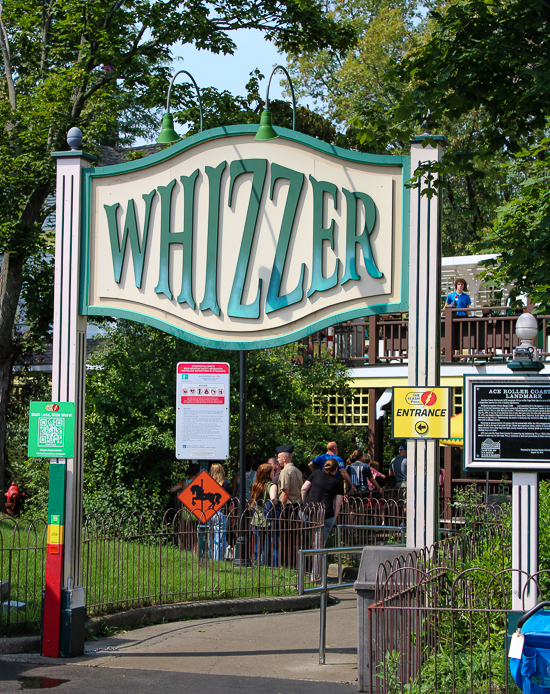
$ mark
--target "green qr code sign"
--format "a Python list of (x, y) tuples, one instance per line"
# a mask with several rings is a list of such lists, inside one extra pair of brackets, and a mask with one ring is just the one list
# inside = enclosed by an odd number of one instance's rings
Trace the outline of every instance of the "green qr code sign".
[(28, 457), (45, 457), (68, 458), (74, 457), (75, 403), (30, 402), (29, 424)]

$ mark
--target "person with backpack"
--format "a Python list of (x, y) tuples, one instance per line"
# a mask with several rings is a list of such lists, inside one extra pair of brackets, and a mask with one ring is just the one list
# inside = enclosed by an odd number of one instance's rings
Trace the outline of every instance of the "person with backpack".
[(348, 495), (360, 497), (370, 496), (369, 481), (381, 493), (381, 488), (374, 476), (370, 467), (366, 461), (366, 455), (363, 449), (356, 449), (348, 459), (346, 470), (355, 488), (355, 492), (348, 491)]
[(254, 540), (254, 564), (259, 565), (265, 564), (270, 553), (270, 548), (275, 545), (272, 536), (277, 517), (277, 507), (279, 503), (277, 499), (277, 485), (272, 482), (273, 467), (267, 463), (259, 466), (250, 494), (250, 507), (255, 511), (251, 522)]
[(407, 450), (405, 445), (401, 444), (399, 448), (399, 452), (397, 456), (393, 458), (390, 464), (388, 475), (395, 478), (396, 488), (400, 490), (400, 497), (406, 500), (407, 476)]

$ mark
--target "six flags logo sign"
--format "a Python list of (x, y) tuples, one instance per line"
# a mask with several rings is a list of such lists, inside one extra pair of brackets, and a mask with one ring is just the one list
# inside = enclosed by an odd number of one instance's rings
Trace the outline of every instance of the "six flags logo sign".
[(393, 438), (449, 438), (449, 388), (421, 388), (395, 387), (393, 391), (394, 398), (393, 411)]
[(424, 405), (428, 407), (432, 407), (436, 404), (437, 400), (437, 396), (432, 390), (428, 390), (423, 393), (414, 392), (408, 393), (405, 397), (406, 402), (411, 405)]

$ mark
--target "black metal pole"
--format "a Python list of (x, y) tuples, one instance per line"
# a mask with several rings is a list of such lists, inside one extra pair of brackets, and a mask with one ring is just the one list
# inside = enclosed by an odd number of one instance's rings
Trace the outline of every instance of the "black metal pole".
[(239, 419), (240, 430), (239, 443), (239, 508), (240, 518), (238, 536), (236, 544), (234, 564), (238, 566), (248, 565), (246, 541), (246, 532), (244, 518), (244, 513), (246, 506), (246, 391), (247, 369), (247, 351), (241, 349), (240, 354), (240, 386)]

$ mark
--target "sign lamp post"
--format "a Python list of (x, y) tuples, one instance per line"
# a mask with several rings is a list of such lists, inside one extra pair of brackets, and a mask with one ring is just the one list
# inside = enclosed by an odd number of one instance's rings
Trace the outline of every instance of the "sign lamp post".
[[(534, 583), (526, 584), (526, 575), (534, 575), (538, 570), (538, 543), (539, 505), (538, 472), (514, 472), (512, 474), (512, 569), (516, 570), (513, 581), (512, 599), (513, 603), (512, 608), (515, 612), (532, 608), (536, 603), (536, 587)], [(531, 343), (538, 335), (537, 319), (530, 313), (523, 313), (516, 322), (516, 334), (521, 341), (519, 346), (513, 351), (513, 359), (507, 366), (515, 373), (539, 373), (545, 366), (538, 361), (537, 348)]]
[[(200, 132), (179, 141), (173, 129), (159, 140), (176, 144), (143, 160), (104, 167), (89, 166), (94, 159), (80, 150), (81, 132), (70, 138), (71, 151), (57, 152), (56, 259), (52, 403), (75, 403), (74, 458), (53, 458), (50, 467), (49, 541), (61, 538), (47, 557), (43, 641), (43, 655), (75, 655), (83, 652), (85, 612), (81, 565), (82, 487), (87, 316), (96, 315), (135, 320), (196, 344), (241, 352), (241, 376), (244, 382), (247, 351), (291, 344), (314, 332), (360, 316), (410, 311), (413, 345), (421, 335), (421, 348), (414, 352), (408, 384), (420, 388), (438, 387), (439, 257), (439, 219), (437, 198), (430, 199), (406, 187), (412, 171), (439, 159), (439, 147), (416, 137), (409, 155), (376, 155), (342, 149), (289, 129), (277, 128), (278, 139), (254, 141), (258, 125), (240, 124)], [(410, 514), (417, 531), (412, 540), (423, 547), (435, 532), (437, 481), (430, 442), (409, 443), (409, 464), (416, 481), (409, 502), (421, 501), (418, 512)], [(246, 447), (243, 428), (241, 444), (241, 475), (245, 479), (244, 455)], [(51, 436), (59, 439), (58, 426), (43, 424)], [(245, 536), (237, 559), (247, 562)], [(245, 390), (242, 386), (241, 421), (244, 426)], [(411, 309), (406, 288), (415, 302)]]
[(190, 73), (185, 70), (180, 70), (174, 74), (170, 82), (167, 97), (167, 111), (163, 117), (161, 131), (157, 140), (157, 144), (168, 144), (176, 142), (181, 139), (174, 129), (174, 125), (173, 116), (170, 112), (170, 103), (171, 91), (176, 78), (179, 74), (184, 74), (189, 77), (196, 89), (199, 103), (200, 119), (200, 132), (203, 132), (203, 108), (200, 90), (196, 82)]
[(266, 141), (278, 138), (279, 137), (273, 127), (272, 120), (272, 115), (269, 109), (269, 91), (272, 77), (277, 70), (282, 70), (285, 74), (288, 80), (291, 92), (293, 105), (293, 121), (292, 130), (296, 131), (296, 105), (295, 96), (291, 79), (287, 70), (281, 65), (277, 65), (273, 70), (269, 78), (266, 93), (265, 108), (261, 115), (260, 126), (254, 138), (257, 141)]
[(544, 365), (537, 361), (537, 350), (531, 342), (538, 334), (537, 319), (527, 312), (518, 318), (515, 332), (522, 343), (514, 349), (513, 358), (507, 367), (514, 373), (491, 376), (464, 376), (464, 410), (465, 414), (464, 463), (466, 470), (507, 471), (512, 472), (512, 611), (519, 613), (532, 608), (537, 602), (538, 592), (536, 582), (530, 578), (538, 572), (538, 543), (539, 507), (538, 472), (550, 470), (550, 378), (539, 374)]

